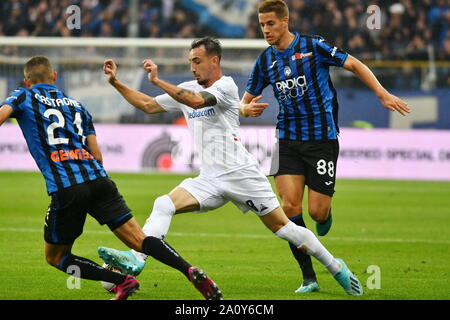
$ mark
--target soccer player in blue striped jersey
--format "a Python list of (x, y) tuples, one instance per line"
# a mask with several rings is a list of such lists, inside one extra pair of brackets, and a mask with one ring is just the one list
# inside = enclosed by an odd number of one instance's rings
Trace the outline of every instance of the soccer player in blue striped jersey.
[[(199, 269), (190, 265), (172, 248), (162, 239), (146, 236), (134, 218), (115, 184), (107, 175), (102, 165), (102, 155), (98, 145), (91, 116), (82, 103), (66, 95), (55, 86), (57, 75), (47, 57), (34, 57), (25, 64), (24, 71), (26, 88), (18, 88), (0, 106), (0, 126), (10, 117), (16, 118), (26, 140), (29, 150), (45, 179), (48, 193), (51, 197), (51, 202), (46, 215), (44, 231), (45, 247), (45, 255), (48, 263), (62, 271), (84, 279), (102, 281), (116, 284), (109, 290), (115, 294), (115, 300), (126, 300), (140, 285), (133, 276), (121, 274), (104, 268), (92, 261), (72, 254), (73, 243), (82, 234), (87, 212), (101, 224), (106, 224), (116, 236), (131, 248), (151, 256), (183, 273), (205, 297), (219, 299), (221, 294), (216, 285)], [(205, 290), (214, 290), (210, 296), (206, 296)]]
[[(318, 36), (302, 35), (289, 30), (289, 9), (283, 0), (265, 0), (258, 7), (259, 23), (265, 39), (270, 46), (258, 56), (251, 72), (246, 90), (241, 102), (240, 115), (258, 117), (269, 104), (260, 101), (263, 89), (271, 85), (279, 106), (277, 126), (277, 148), (272, 160), (271, 173), (274, 177), (277, 190), (282, 200), (282, 206), (287, 216), (298, 225), (305, 226), (302, 214), (302, 207), (305, 185), (308, 185), (308, 210), (310, 215), (316, 222), (316, 228), (319, 235), (324, 236), (329, 230), (332, 222), (331, 205), (335, 182), (336, 166), (339, 150), (338, 103), (337, 94), (330, 77), (329, 67), (342, 67), (352, 72), (374, 92), (387, 109), (406, 115), (410, 110), (406, 103), (385, 90), (367, 66), (357, 59)], [(299, 263), (303, 274), (303, 283), (295, 292), (310, 292), (320, 290), (312, 266), (310, 257), (291, 246), (292, 253)]]
[[(95, 131), (92, 121), (92, 117), (84, 106), (76, 100), (67, 96), (52, 84), (40, 83), (29, 89), (21, 88), (15, 89), (3, 104), (11, 106), (17, 119), (32, 155), (45, 178), (48, 195), (58, 190), (66, 188), (103, 177), (108, 177), (101, 164), (102, 160), (97, 146), (94, 141)], [(89, 146), (93, 146), (92, 151)]]

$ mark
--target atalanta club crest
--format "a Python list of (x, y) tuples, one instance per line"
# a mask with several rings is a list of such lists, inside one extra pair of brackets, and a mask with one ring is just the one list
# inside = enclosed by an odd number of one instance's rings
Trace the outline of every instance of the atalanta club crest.
[(292, 74), (292, 72), (289, 66), (286, 66), (284, 69), (284, 73), (287, 78), (289, 78)]

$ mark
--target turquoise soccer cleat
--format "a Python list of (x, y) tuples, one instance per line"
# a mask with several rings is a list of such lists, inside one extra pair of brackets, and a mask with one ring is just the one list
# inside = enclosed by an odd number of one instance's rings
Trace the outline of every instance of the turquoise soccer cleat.
[(295, 289), (295, 293), (307, 293), (316, 292), (320, 291), (320, 288), (317, 282), (315, 281), (307, 283), (304, 282), (296, 291)]
[(331, 209), (328, 216), (328, 217), (326, 221), (322, 223), (318, 222), (316, 222), (316, 230), (318, 235), (320, 236), (324, 236), (327, 234), (331, 227), (332, 223), (332, 218)]
[(337, 258), (336, 260), (340, 263), (342, 267), (341, 270), (334, 277), (349, 295), (354, 295), (361, 296), (363, 293), (363, 288), (360, 282), (356, 276), (350, 271), (343, 260)]
[(112, 266), (121, 270), (127, 274), (134, 276), (138, 276), (145, 267), (145, 262), (141, 262), (137, 260), (137, 259), (131, 251), (120, 251), (115, 249), (104, 247), (99, 247), (98, 250), (99, 257), (105, 261), (108, 264)]

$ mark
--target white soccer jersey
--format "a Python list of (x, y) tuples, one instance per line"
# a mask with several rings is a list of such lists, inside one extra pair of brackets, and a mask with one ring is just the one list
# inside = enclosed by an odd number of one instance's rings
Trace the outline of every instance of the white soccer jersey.
[(194, 92), (206, 91), (215, 96), (217, 103), (216, 105), (195, 110), (192, 108), (178, 102), (167, 94), (161, 95), (156, 97), (157, 103), (167, 111), (182, 111), (187, 121), (190, 130), (194, 138), (196, 150), (201, 161), (200, 174), (206, 176), (215, 177), (242, 169), (250, 166), (257, 165), (257, 161), (245, 148), (242, 144), (239, 137), (239, 107), (240, 103), (238, 89), (233, 79), (227, 76), (223, 76), (218, 80), (209, 88), (205, 88), (198, 84), (196, 80), (182, 83), (177, 86)]

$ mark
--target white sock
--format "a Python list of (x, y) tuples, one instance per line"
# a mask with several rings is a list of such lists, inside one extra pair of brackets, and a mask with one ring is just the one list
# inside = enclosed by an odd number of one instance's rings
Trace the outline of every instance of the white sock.
[(313, 256), (323, 264), (329, 271), (333, 276), (340, 271), (340, 265), (333, 256), (320, 242), (314, 234), (314, 233), (304, 227), (298, 226), (292, 222), (290, 222), (274, 233), (279, 237), (288, 241), (296, 246), (299, 250), (303, 250), (309, 255)]
[[(152, 212), (146, 222), (143, 228), (143, 232), (148, 236), (152, 236), (157, 238), (162, 239), (167, 235), (171, 222), (172, 217), (175, 213), (175, 207), (170, 197), (166, 195), (157, 198), (154, 203)], [(149, 257), (142, 253), (132, 250), (133, 253), (140, 262), (144, 261)]]

